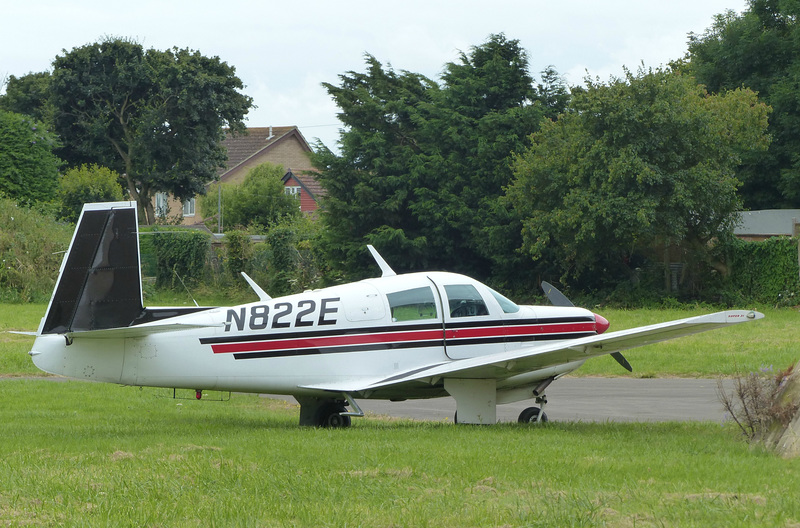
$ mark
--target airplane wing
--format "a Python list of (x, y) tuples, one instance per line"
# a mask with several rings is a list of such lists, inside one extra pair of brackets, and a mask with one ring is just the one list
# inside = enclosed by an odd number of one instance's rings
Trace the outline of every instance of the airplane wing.
[(486, 379), (504, 379), (523, 373), (607, 354), (743, 322), (760, 319), (765, 316), (759, 312), (738, 310), (721, 312), (602, 334), (577, 339), (545, 343), (516, 350), (472, 358), (433, 364), (379, 379), (345, 381), (328, 384), (303, 386), (304, 387), (331, 391), (356, 393), (416, 382), (434, 383), (443, 378)]

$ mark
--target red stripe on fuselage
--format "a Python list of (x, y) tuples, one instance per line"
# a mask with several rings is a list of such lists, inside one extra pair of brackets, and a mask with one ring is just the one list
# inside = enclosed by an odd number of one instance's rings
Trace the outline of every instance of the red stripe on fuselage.
[[(378, 344), (387, 344), (403, 342), (430, 341), (443, 338), (441, 329), (405, 332), (390, 332), (336, 336), (322, 336), (267, 340), (237, 343), (217, 344), (212, 345), (212, 351), (216, 354), (267, 351), (274, 350), (321, 348), (344, 346)], [(589, 321), (579, 323), (557, 323), (537, 325), (501, 326), (448, 329), (445, 334), (445, 339), (452, 340), (482, 338), (537, 336), (564, 334), (565, 338), (574, 333), (595, 332), (594, 324)]]
[(411, 341), (421, 341), (441, 339), (442, 330), (433, 330), (406, 332), (395, 332), (376, 334), (372, 334), (300, 338), (225, 344), (212, 345), (212, 349), (215, 354), (292, 349), (319, 348), (341, 346), (371, 344), (391, 343)]
[(580, 323), (557, 323), (538, 325), (500, 326), (494, 327), (484, 327), (457, 329), (448, 329), (446, 335), (446, 339), (476, 338), (485, 337), (499, 337), (503, 336), (514, 337), (542, 335), (565, 334), (592, 332), (595, 331), (594, 323), (588, 322), (582, 322)]

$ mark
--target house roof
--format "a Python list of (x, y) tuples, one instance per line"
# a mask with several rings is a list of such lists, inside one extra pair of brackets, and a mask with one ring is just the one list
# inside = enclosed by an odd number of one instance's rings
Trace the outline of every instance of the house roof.
[(775, 209), (769, 210), (747, 211), (738, 213), (739, 217), (739, 221), (734, 230), (735, 236), (768, 236), (793, 235), (794, 223), (800, 223), (800, 209)]
[(219, 171), (220, 178), (224, 179), (225, 175), (255, 156), (288, 138), (295, 137), (307, 151), (311, 152), (311, 148), (296, 126), (285, 126), (283, 127), (253, 127), (247, 128), (247, 134), (232, 135), (228, 132), (222, 144), (227, 150), (228, 158), (225, 168)]

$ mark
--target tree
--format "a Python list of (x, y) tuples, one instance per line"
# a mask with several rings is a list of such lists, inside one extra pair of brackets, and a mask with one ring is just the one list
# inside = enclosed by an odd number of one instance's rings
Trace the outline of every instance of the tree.
[(665, 70), (638, 71), (604, 84), (587, 79), (586, 90), (573, 90), (571, 110), (532, 136), (532, 146), (518, 155), (514, 166), (515, 180), (508, 190), (508, 199), (523, 217), (523, 250), (534, 259), (555, 266), (565, 279), (578, 280), (583, 288), (599, 287), (629, 277), (634, 267), (656, 247), (690, 249), (708, 257), (708, 242), (732, 230), (732, 214), (740, 207), (734, 170), (744, 154), (767, 147), (767, 108), (751, 90), (741, 89), (721, 95), (709, 95), (692, 77)]
[(546, 117), (550, 119), (557, 119), (558, 115), (566, 111), (569, 105), (570, 97), (569, 90), (565, 82), (555, 68), (551, 65), (541, 72), (541, 83), (537, 84), (537, 89), (538, 93), (536, 99), (544, 106)]
[[(241, 184), (222, 184), (222, 204), (224, 221), (226, 226), (265, 228), (275, 224), (286, 218), (291, 218), (300, 215), (299, 203), (296, 198), (285, 193), (282, 178), (285, 172), (282, 166), (269, 163), (264, 163), (249, 170)], [(219, 183), (210, 186), (208, 195), (201, 199), (200, 205), (203, 216), (208, 218), (217, 214)]]
[(21, 77), (9, 76), (6, 85), (6, 93), (0, 97), (0, 109), (27, 115), (45, 124), (47, 128), (52, 128), (53, 118), (53, 109), (49, 99), (49, 88), (51, 76), (49, 72), (41, 72), (37, 73), (30, 73)]
[(0, 193), (15, 200), (22, 205), (30, 205), (37, 202), (44, 202), (53, 199), (57, 185), (58, 172), (61, 162), (53, 152), (58, 144), (54, 135), (46, 131), (45, 126), (31, 117), (11, 112), (0, 110)]
[(244, 131), (243, 117), (252, 106), (252, 99), (240, 93), (242, 85), (233, 68), (217, 57), (209, 58), (189, 49), (145, 50), (137, 43), (122, 39), (108, 39), (101, 42), (73, 49), (54, 59), (51, 89), (55, 111), (55, 126), (71, 153), (69, 160), (72, 164), (90, 162), (110, 167), (125, 176), (129, 193), (139, 204), (149, 225), (155, 220), (152, 196), (159, 191), (169, 192), (181, 200), (204, 192), (206, 183), (212, 180), (226, 157), (221, 145), (226, 125), (234, 132)]
[[(504, 185), (509, 184), (511, 153), (525, 146), (529, 134), (537, 129), (546, 110), (528, 72), (527, 55), (516, 40), (508, 40), (502, 35), (492, 35), (486, 43), (460, 55), (458, 62), (446, 64), (440, 85), (422, 75), (384, 68), (378, 60), (368, 54), (366, 73), (349, 72), (340, 76), (341, 85), (324, 84), (342, 111), (338, 116), (347, 127), (341, 138), (341, 156), (323, 148), (314, 159), (322, 171), (320, 178), (327, 192), (323, 207), (329, 261), (356, 275), (366, 275), (373, 265), (363, 246), (370, 242), (398, 269), (443, 268), (485, 277), (498, 273), (497, 266), (508, 260), (496, 258), (495, 249), (514, 237), (511, 211), (497, 205)], [(498, 241), (497, 232), (503, 231), (502, 240)]]
[(740, 192), (747, 208), (800, 207), (800, 133), (800, 67), (800, 3), (780, 0), (749, 0), (749, 9), (738, 15), (731, 11), (716, 16), (713, 26), (701, 35), (690, 35), (688, 63), (682, 67), (693, 75), (713, 93), (719, 93), (745, 86), (758, 93), (760, 99), (773, 108), (769, 128), (773, 140), (768, 151), (745, 157), (738, 174), (743, 183)]
[(371, 243), (387, 252), (387, 258), (402, 255), (401, 268), (417, 266), (423, 262), (428, 242), (418, 221), (408, 208), (414, 189), (420, 185), (416, 169), (420, 164), (414, 160), (420, 149), (418, 135), (421, 101), (431, 102), (432, 94), (439, 89), (434, 82), (421, 75), (384, 69), (376, 58), (366, 55), (367, 69), (365, 73), (350, 72), (340, 76), (341, 86), (322, 83), (341, 109), (338, 117), (349, 129), (341, 135), (340, 143), (342, 155), (337, 155), (319, 143), (317, 155), (313, 156), (315, 164), (322, 169), (319, 179), (326, 190), (322, 215), (326, 226), (323, 243), (329, 262), (336, 263), (351, 276), (365, 276), (371, 265), (363, 244)]
[(84, 165), (78, 168), (68, 169), (59, 182), (58, 197), (61, 203), (59, 218), (75, 223), (78, 219), (84, 203), (119, 201), (123, 199), (123, 192), (119, 183), (120, 179), (119, 174), (108, 168), (95, 165)]

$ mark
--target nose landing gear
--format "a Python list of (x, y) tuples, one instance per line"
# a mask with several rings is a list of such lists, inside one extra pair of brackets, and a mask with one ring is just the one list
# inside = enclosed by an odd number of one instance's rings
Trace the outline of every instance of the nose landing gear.
[(542, 408), (534, 406), (524, 409), (520, 414), (518, 418), (518, 423), (532, 423), (547, 422), (548, 418), (546, 414), (543, 410), (547, 402), (547, 399), (545, 395), (541, 395), (536, 398), (536, 403), (540, 404)]

